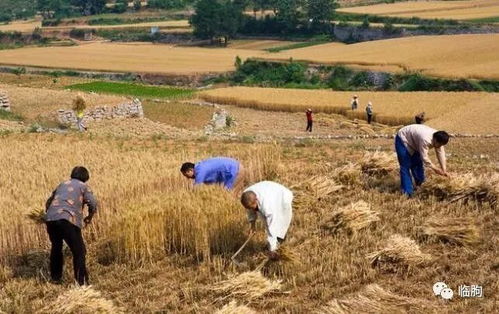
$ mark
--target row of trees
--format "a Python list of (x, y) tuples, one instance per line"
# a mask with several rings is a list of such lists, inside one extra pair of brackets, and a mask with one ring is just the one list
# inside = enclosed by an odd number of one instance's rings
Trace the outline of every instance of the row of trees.
[[(290, 34), (305, 33), (322, 34), (329, 33), (331, 29), (331, 22), (337, 5), (335, 0), (198, 0), (195, 5), (195, 12), (190, 21), (194, 29), (194, 35), (199, 38), (210, 39), (221, 36), (227, 40), (239, 32), (246, 33), (271, 33)], [(260, 18), (256, 15), (260, 10), (263, 16), (268, 9), (274, 13), (264, 18)], [(254, 13), (253, 17), (243, 14), (247, 9), (252, 9)]]

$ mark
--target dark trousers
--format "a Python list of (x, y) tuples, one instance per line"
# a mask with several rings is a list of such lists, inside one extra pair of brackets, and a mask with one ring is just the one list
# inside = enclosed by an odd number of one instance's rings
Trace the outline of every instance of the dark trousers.
[(47, 230), (51, 244), (52, 244), (50, 256), (50, 267), (51, 279), (55, 281), (61, 281), (62, 277), (64, 260), (63, 255), (63, 240), (67, 244), (71, 251), (73, 256), (73, 262), (74, 276), (79, 285), (88, 284), (88, 276), (85, 263), (86, 248), (82, 236), (81, 229), (66, 220), (59, 220), (55, 221), (50, 221), (46, 222)]
[(367, 114), (367, 120), (368, 124), (371, 124), (372, 118), (372, 114)]
[(306, 131), (312, 132), (313, 121), (307, 121), (307, 126)]
[(400, 137), (397, 134), (395, 142), (395, 146), (400, 167), (400, 171), (401, 187), (402, 193), (408, 195), (412, 195), (414, 191), (413, 178), (417, 187), (425, 181), (424, 165), (419, 152), (414, 152), (414, 154), (410, 155), (408, 150), (403, 143)]

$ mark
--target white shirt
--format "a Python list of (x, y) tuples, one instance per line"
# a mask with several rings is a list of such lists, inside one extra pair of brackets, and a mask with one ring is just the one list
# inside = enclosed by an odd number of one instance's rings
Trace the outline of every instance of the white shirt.
[[(437, 130), (422, 124), (413, 124), (404, 127), (399, 130), (397, 134), (400, 138), (408, 150), (411, 155), (413, 155), (415, 151), (419, 152), (423, 161), (427, 165), (433, 165), (428, 155), (428, 150), (433, 147), (432, 143), (433, 135)], [(439, 159), (445, 161), (445, 151), (443, 146), (435, 149)]]
[[(271, 181), (262, 181), (247, 188), (244, 192), (250, 191), (256, 194), (258, 209), (258, 215), (261, 217), (265, 224), (267, 234), (267, 238), (271, 251), (275, 251), (278, 246), (278, 238), (284, 239), (291, 222), (292, 216), (292, 207), (293, 193), (288, 189), (282, 185)], [(253, 210), (248, 210), (248, 219), (251, 223), (257, 219), (257, 212)]]

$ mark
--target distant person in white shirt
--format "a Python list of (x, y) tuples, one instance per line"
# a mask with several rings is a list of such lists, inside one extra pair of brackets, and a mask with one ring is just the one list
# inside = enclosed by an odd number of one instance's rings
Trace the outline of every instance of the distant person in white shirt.
[(269, 244), (269, 257), (272, 259), (279, 259), (277, 251), (279, 244), (283, 242), (291, 222), (292, 216), (292, 209), (293, 193), (288, 189), (282, 185), (271, 181), (262, 181), (251, 186), (245, 189), (241, 197), (241, 203), (247, 210), (250, 227), (250, 234), (256, 231), (255, 227), (257, 216), (260, 216), (265, 225), (267, 236), (267, 240)]
[[(411, 196), (414, 191), (412, 177), (417, 187), (425, 181), (424, 165), (426, 165), (438, 174), (444, 176), (448, 176), (446, 168), (446, 159), (444, 147), (448, 142), (450, 137), (448, 133), (444, 131), (438, 131), (425, 125), (419, 124), (414, 124), (403, 127), (398, 132), (395, 141), (395, 146), (400, 167), (401, 189), (404, 194)], [(428, 155), (429, 148), (434, 148), (436, 152), (437, 157), (440, 167), (434, 166)]]

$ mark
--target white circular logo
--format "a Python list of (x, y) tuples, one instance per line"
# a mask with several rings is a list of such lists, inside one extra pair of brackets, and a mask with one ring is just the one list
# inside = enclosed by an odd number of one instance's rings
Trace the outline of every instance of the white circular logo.
[(435, 295), (436, 296), (442, 295), (441, 294), (442, 290), (448, 287), (447, 286), (444, 282), (438, 282), (433, 285), (433, 291)]

